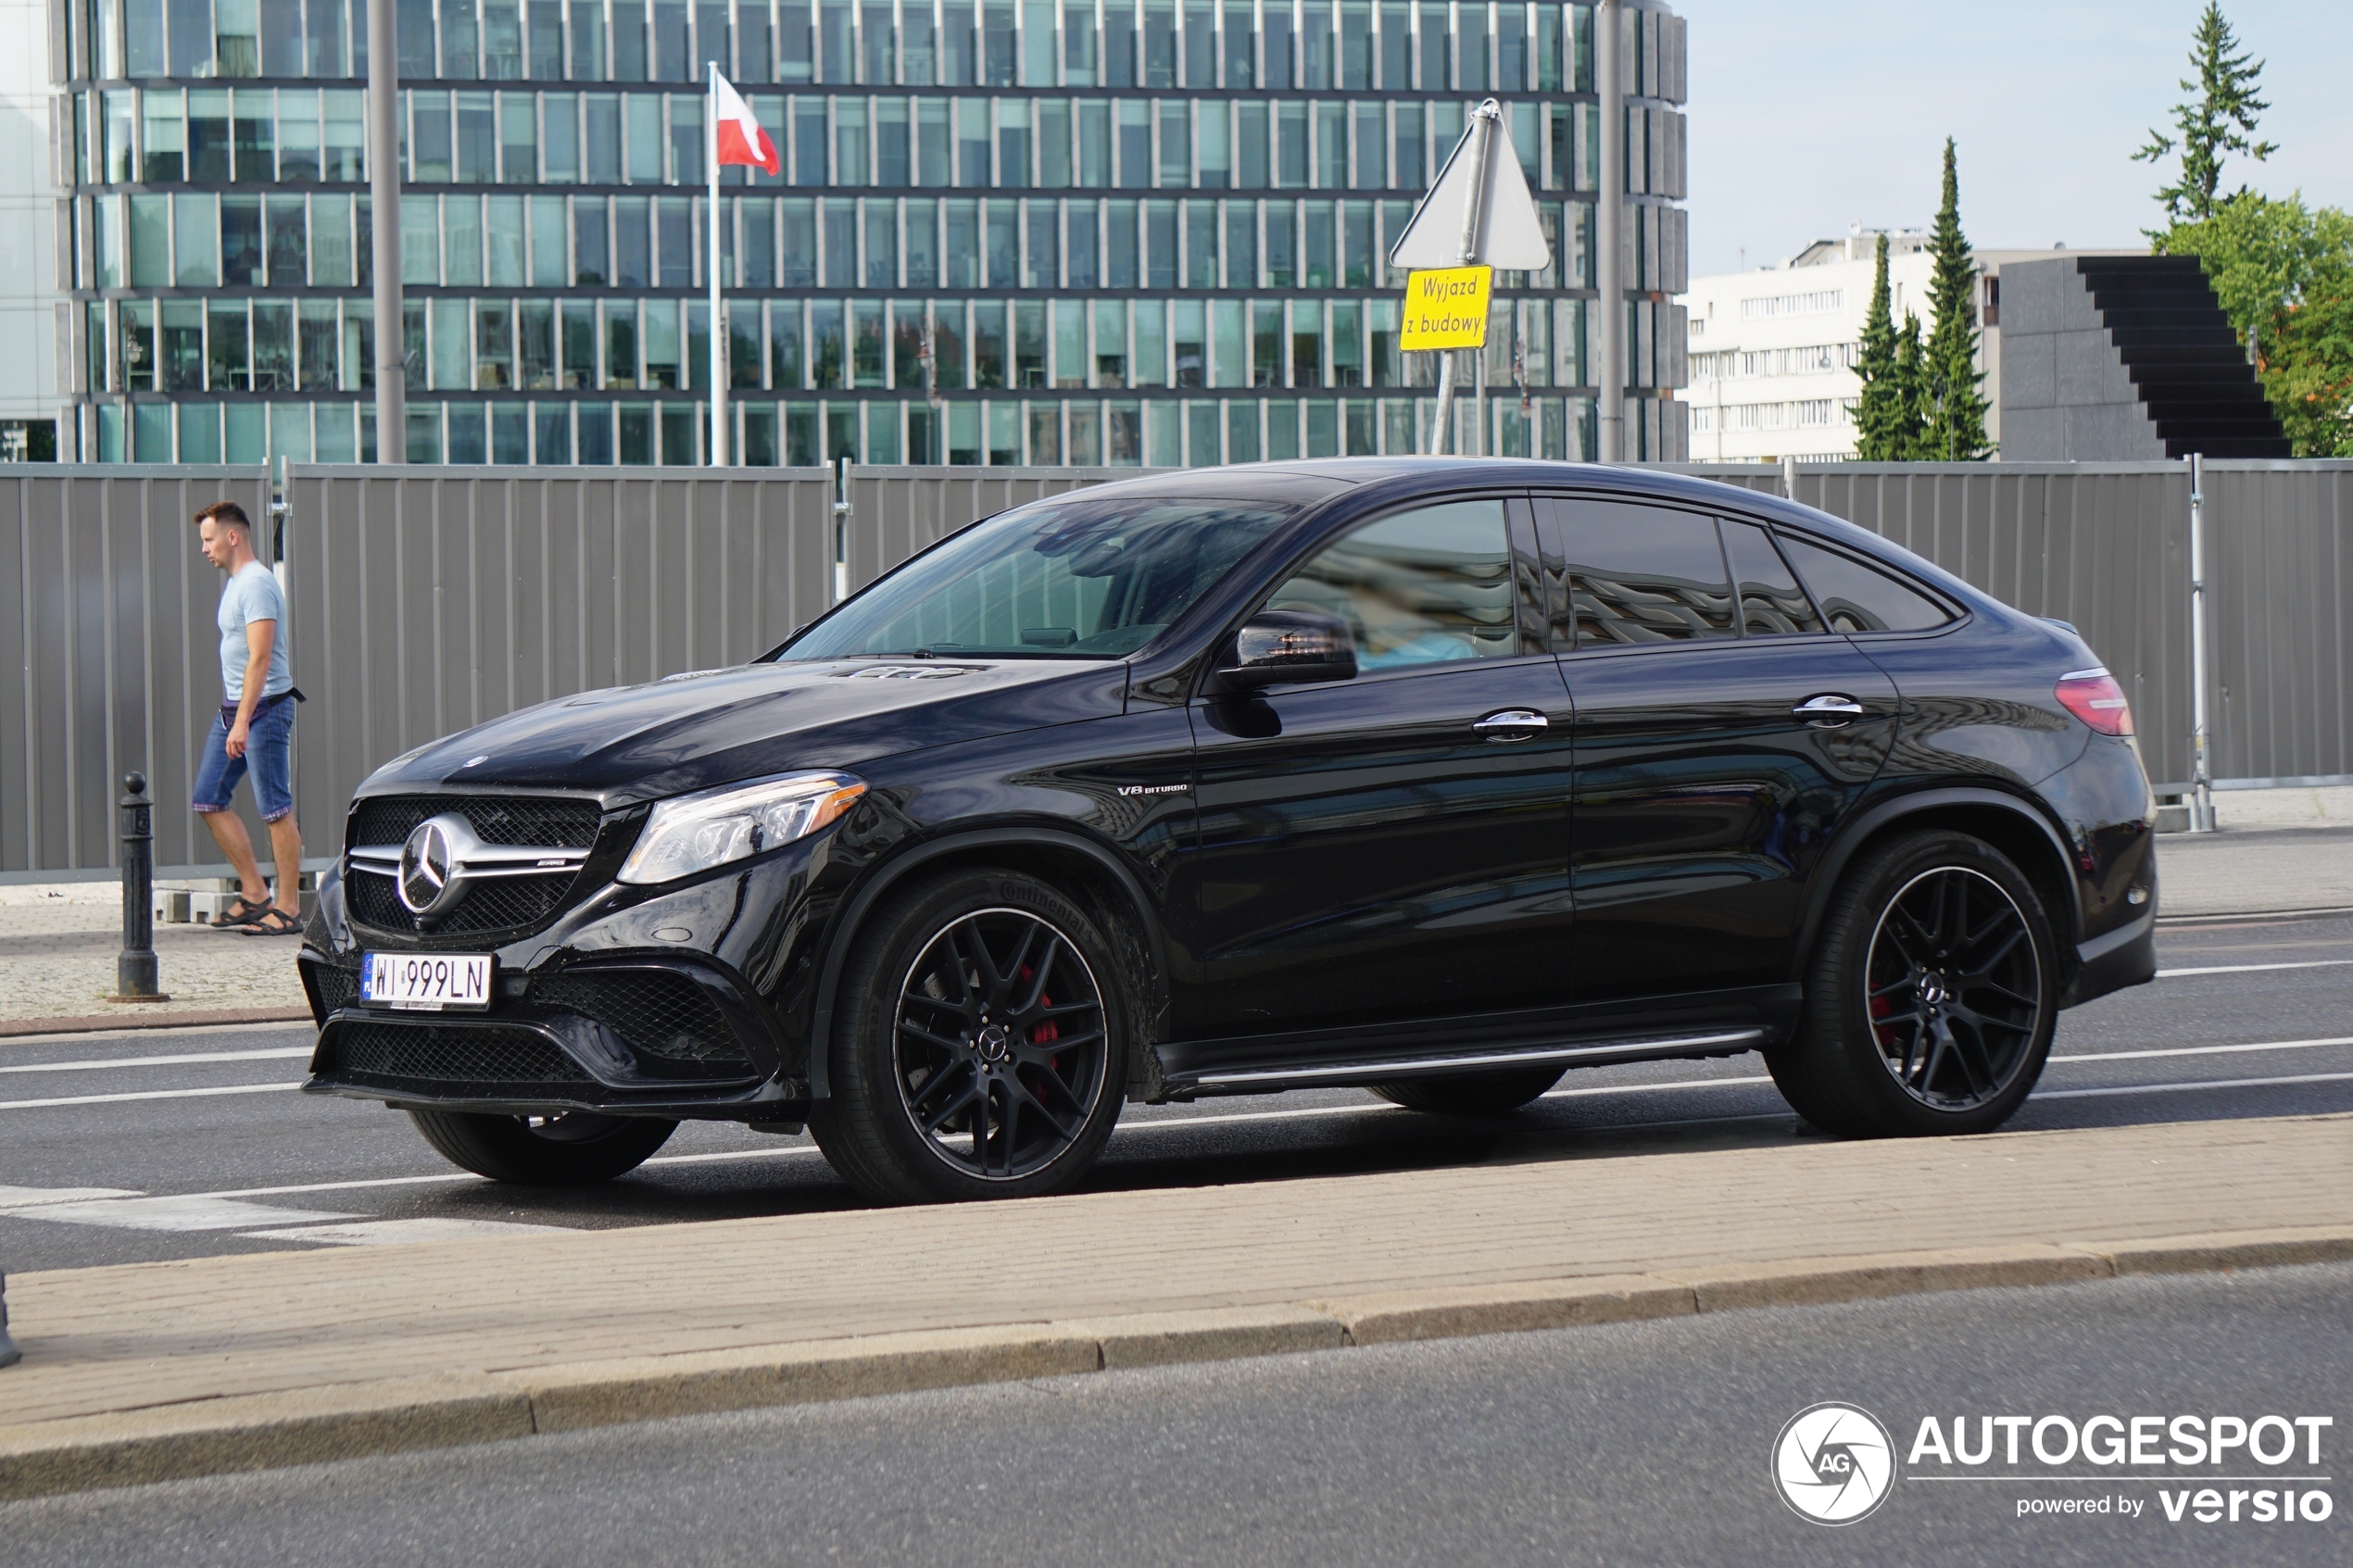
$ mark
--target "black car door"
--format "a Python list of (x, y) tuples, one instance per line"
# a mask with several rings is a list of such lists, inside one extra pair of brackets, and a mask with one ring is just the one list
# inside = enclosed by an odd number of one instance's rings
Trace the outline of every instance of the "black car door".
[[(1571, 709), (1533, 596), (1532, 525), (1525, 498), (1491, 496), (1416, 507), (1378, 519), (1323, 546), (1274, 593), (1268, 607), (1320, 609), (1350, 621), (1361, 660), (1355, 679), (1274, 688), (1255, 696), (1202, 698), (1194, 703), (1200, 835), (1189, 879), (1205, 983), (1189, 1035), (1231, 1036), (1374, 1021), (1391, 1022), (1567, 1000), (1567, 865)], [(1528, 543), (1516, 573), (1507, 506)]]
[(1889, 678), (1843, 637), (1830, 633), (1763, 526), (1696, 510), (1591, 498), (1540, 500), (1544, 573), (1556, 596), (1555, 641), (1577, 711), (1571, 865), (1577, 916), (1579, 1000), (1592, 1002), (1785, 983), (1808, 880), (1832, 835), (1886, 759), (1894, 739), (1899, 696)]

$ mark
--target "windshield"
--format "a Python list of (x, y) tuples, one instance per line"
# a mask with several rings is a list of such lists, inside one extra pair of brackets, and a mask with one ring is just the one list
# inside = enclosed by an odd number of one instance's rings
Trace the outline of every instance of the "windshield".
[(778, 653), (778, 660), (816, 660), (872, 655), (1119, 659), (1148, 644), (1296, 508), (1286, 505), (1143, 497), (1063, 498), (1032, 505), (975, 524), (854, 599)]

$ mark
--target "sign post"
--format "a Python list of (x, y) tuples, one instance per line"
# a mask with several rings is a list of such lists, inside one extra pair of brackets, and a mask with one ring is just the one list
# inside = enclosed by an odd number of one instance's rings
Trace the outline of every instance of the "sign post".
[(1450, 436), (1458, 349), (1485, 347), (1492, 270), (1540, 270), (1551, 265), (1551, 252), (1497, 101), (1490, 97), (1474, 109), (1470, 124), (1390, 255), (1390, 265), (1410, 270), (1400, 348), (1441, 351), (1437, 410), (1427, 451), (1442, 452)]

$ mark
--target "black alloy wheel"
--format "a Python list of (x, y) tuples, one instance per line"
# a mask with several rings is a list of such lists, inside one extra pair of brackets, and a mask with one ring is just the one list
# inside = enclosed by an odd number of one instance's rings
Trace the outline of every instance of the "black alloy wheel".
[(2056, 1023), (2059, 986), (2055, 939), (2036, 889), (2005, 855), (1973, 835), (1938, 831), (1902, 835), (1863, 851), (1833, 896), (1817, 947), (1798, 1026), (1790, 1040), (1765, 1053), (1777, 1085), (1797, 1111), (1826, 1131), (1847, 1136), (1989, 1132), (2010, 1118), (2039, 1079)]
[(812, 1116), (812, 1130), (838, 1171), (869, 1195), (888, 1201), (1034, 1195), (1065, 1186), (1090, 1164), (1115, 1123), (1124, 1087), (1128, 1005), (1114, 948), (1090, 915), (1054, 889), (1017, 873), (975, 871), (945, 877), (892, 904), (862, 935), (843, 982), (845, 1029), (833, 1057), (831, 1099)]
[(1938, 1111), (1966, 1111), (1985, 1104), (2006, 1087), (2036, 1034), (2045, 987), (2039, 957), (2023, 912), (2000, 884), (1980, 871), (1949, 865), (1920, 873), (1900, 889), (1881, 913), (1864, 975), (1866, 1005), (1883, 1064), (1909, 1097)]
[(659, 1118), (615, 1116), (588, 1111), (570, 1111), (547, 1117), (413, 1110), (408, 1114), (428, 1142), (453, 1163), (496, 1181), (523, 1185), (571, 1186), (596, 1185), (626, 1173), (655, 1153), (675, 1130), (676, 1122)]
[(1049, 1164), (1076, 1141), (1101, 1087), (1106, 1044), (1101, 988), (1070, 938), (1038, 914), (999, 907), (964, 915), (937, 935), (912, 965), (900, 989), (894, 1068), (903, 1110), (941, 1159), (969, 1175), (986, 1180), (1015, 1180)]

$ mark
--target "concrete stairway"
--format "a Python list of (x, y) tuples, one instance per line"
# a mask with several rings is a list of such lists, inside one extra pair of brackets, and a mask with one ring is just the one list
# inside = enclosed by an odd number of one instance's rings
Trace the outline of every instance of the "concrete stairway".
[(2197, 259), (2193, 257), (2081, 257), (2076, 265), (2168, 458), (2198, 453), (2214, 458), (2289, 458), (2292, 449)]

